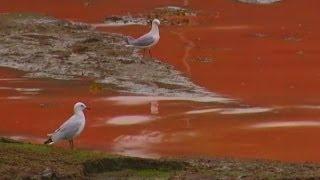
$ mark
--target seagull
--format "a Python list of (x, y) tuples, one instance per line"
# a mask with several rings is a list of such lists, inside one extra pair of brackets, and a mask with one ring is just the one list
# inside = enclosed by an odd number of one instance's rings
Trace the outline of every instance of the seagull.
[(74, 106), (74, 114), (66, 121), (56, 130), (51, 134), (48, 134), (48, 140), (44, 142), (44, 144), (48, 144), (50, 145), (58, 142), (61, 140), (68, 140), (70, 146), (72, 150), (73, 148), (73, 139), (79, 135), (83, 130), (85, 125), (85, 116), (83, 112), (85, 109), (89, 109), (85, 104), (81, 102), (77, 102)]
[(159, 28), (160, 22), (158, 19), (154, 19), (152, 22), (152, 26), (150, 31), (146, 34), (136, 39), (129, 37), (126, 38), (127, 46), (132, 47), (141, 48), (139, 49), (144, 49), (143, 58), (145, 54), (145, 49), (148, 49), (150, 57), (152, 57), (150, 48), (157, 44), (160, 38), (159, 32)]

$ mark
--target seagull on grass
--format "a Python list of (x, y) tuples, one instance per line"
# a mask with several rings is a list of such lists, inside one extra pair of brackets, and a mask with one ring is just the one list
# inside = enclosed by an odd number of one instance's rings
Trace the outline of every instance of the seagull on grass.
[(68, 140), (70, 146), (72, 150), (73, 148), (73, 139), (79, 135), (83, 130), (85, 126), (85, 116), (83, 111), (87, 109), (89, 109), (84, 103), (80, 102), (79, 102), (74, 105), (74, 114), (66, 121), (56, 130), (51, 134), (48, 134), (48, 140), (44, 142), (44, 144), (48, 144), (50, 145), (58, 142), (62, 140)]

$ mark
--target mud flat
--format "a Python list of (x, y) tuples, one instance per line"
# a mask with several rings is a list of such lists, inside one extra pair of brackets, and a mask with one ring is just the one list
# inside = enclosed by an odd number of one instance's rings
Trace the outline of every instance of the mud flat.
[(105, 87), (120, 91), (132, 93), (173, 96), (217, 96), (208, 92), (202, 88), (194, 84), (180, 72), (175, 70), (172, 66), (166, 64), (156, 59), (147, 58), (143, 58), (133, 49), (126, 47), (123, 35), (111, 33), (104, 33), (96, 31), (89, 25), (78, 23), (77, 24), (48, 17), (30, 14), (2, 14), (0, 18), (0, 66), (9, 67), (28, 72), (26, 76), (34, 78), (50, 78), (67, 80), (72, 79), (87, 78), (91, 79)]
[(284, 163), (260, 160), (213, 159), (203, 158), (184, 158), (176, 159), (172, 158), (162, 159), (149, 159), (135, 158), (81, 150), (70, 150), (40, 145), (36, 145), (4, 138), (0, 138), (0, 168), (1, 178), (8, 179), (57, 179), (88, 179), (92, 178), (99, 179), (103, 179), (107, 178), (114, 179), (125, 179), (129, 178), (140, 179), (230, 179), (281, 179), (285, 178), (292, 179), (316, 178), (320, 177), (320, 165), (308, 163), (300, 164)]

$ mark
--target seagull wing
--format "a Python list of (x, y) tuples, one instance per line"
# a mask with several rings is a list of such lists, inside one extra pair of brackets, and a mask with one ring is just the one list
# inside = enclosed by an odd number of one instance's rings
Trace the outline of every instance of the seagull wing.
[(153, 36), (149, 35), (144, 35), (146, 36), (143, 36), (139, 38), (132, 41), (131, 42), (130, 44), (134, 46), (148, 46), (152, 44), (155, 40)]
[(81, 125), (80, 121), (77, 121), (77, 116), (74, 115), (71, 117), (58, 128), (52, 135), (52, 140), (54, 141), (62, 139), (69, 139), (73, 137), (78, 131)]

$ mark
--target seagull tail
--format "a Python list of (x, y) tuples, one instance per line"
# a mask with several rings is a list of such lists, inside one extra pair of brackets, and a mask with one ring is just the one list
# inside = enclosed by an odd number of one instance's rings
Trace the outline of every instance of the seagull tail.
[(134, 39), (135, 38), (133, 38), (129, 36), (127, 36), (125, 40), (128, 45), (132, 45), (131, 44)]
[(46, 144), (50, 145), (54, 143), (52, 140), (51, 136), (49, 139), (44, 142), (44, 144)]

